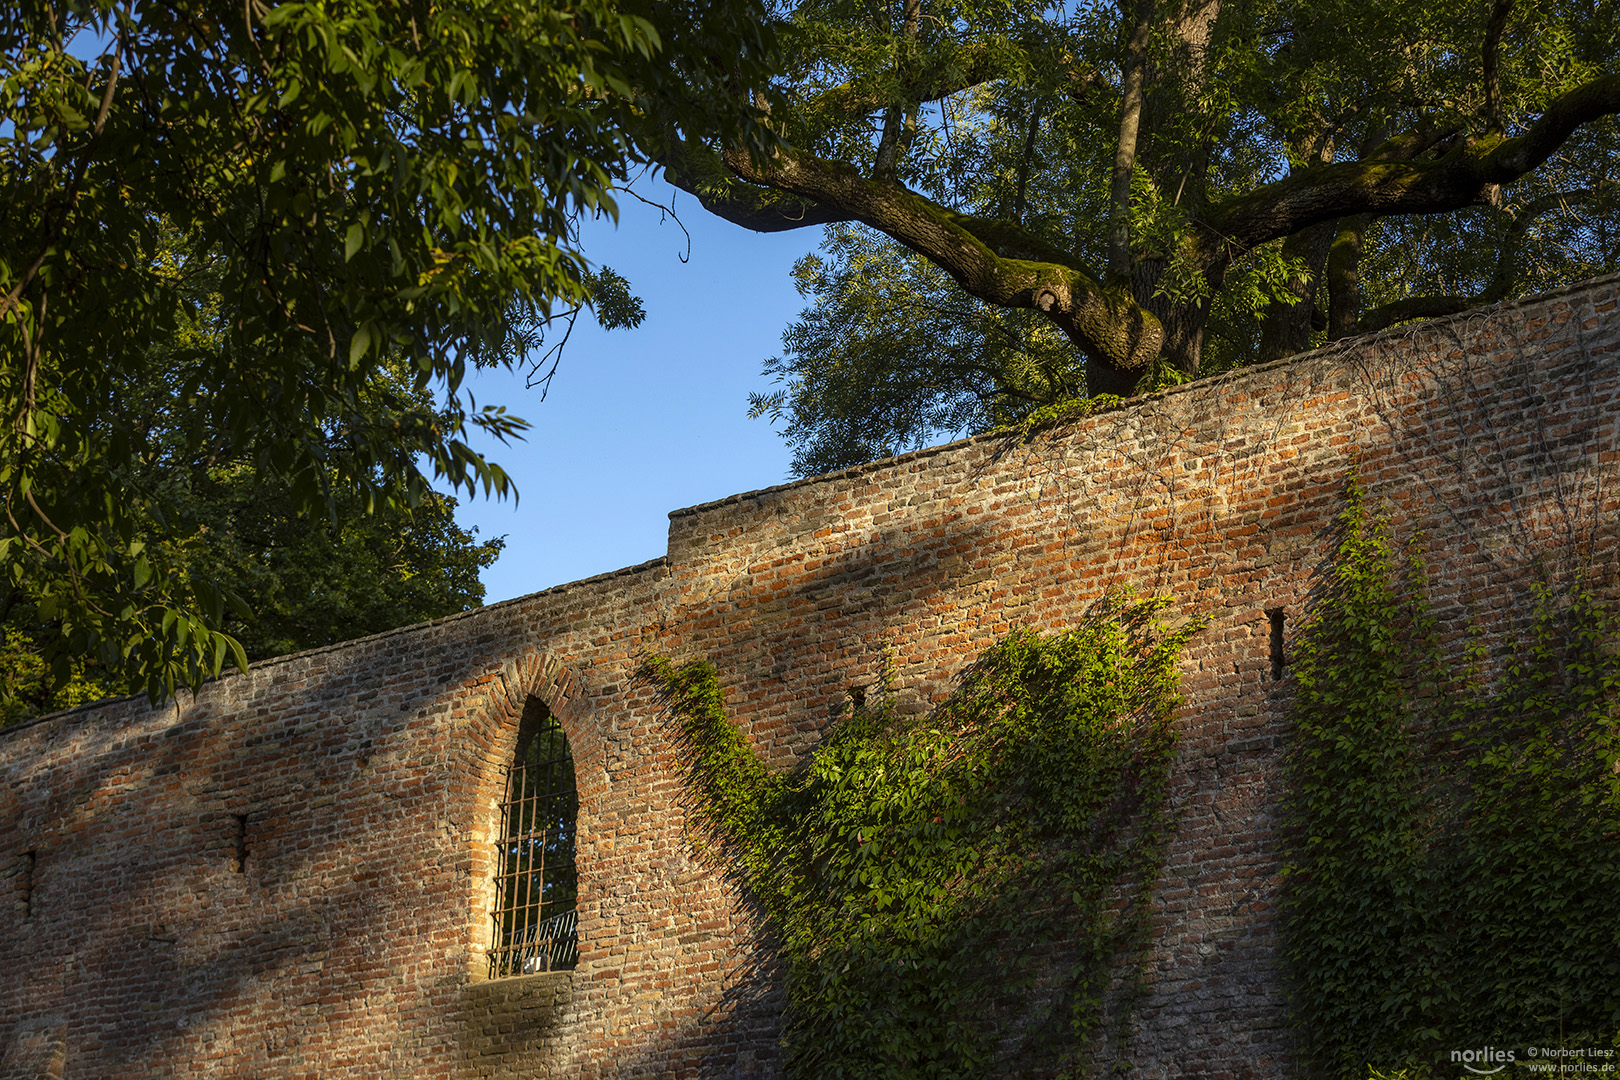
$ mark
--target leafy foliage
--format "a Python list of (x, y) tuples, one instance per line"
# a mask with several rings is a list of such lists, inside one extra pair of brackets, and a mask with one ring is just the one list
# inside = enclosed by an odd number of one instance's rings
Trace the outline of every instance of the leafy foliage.
[[(212, 583), (223, 606), (217, 626), (240, 643), (246, 657), (258, 659), (341, 641), (469, 609), (483, 602), (479, 570), (492, 564), (504, 546), (502, 538), (481, 541), (454, 521), (455, 498), (427, 493), (414, 507), (379, 502), (370, 514), (351, 492), (337, 490), (331, 516), (302, 514), (284, 479), (249, 462), (185, 455), (183, 448), (161, 438), (162, 417), (148, 412), (142, 421), (167, 450), (138, 474), (143, 487), (161, 493), (169, 528), (185, 539), (162, 544), (165, 555), (187, 577)], [(62, 634), (46, 592), (33, 577), (0, 584), (0, 623), (6, 635), (0, 656), (0, 725), (125, 691), (120, 672), (91, 657), (50, 648)], [(373, 377), (375, 391), (410, 396), (408, 383), (385, 371)], [(123, 401), (130, 414), (165, 402), (162, 393)]]
[(805, 256), (793, 268), (798, 291), (813, 302), (784, 334), (784, 356), (766, 362), (765, 373), (786, 384), (782, 390), (751, 396), (752, 415), (789, 420), (781, 435), (797, 447), (791, 470), (801, 476), (825, 472), (924, 446), (942, 436), (963, 431), (979, 431), (1018, 420), (1036, 408), (1082, 395), (1084, 373), (1063, 336), (1028, 312), (996, 308), (954, 289), (942, 269), (880, 235), (855, 226), (830, 226), (820, 255)]
[(437, 494), (426, 497), (414, 508), (383, 508), (368, 516), (350, 503), (340, 503), (338, 525), (291, 514), (287, 497), (245, 476), (230, 476), (218, 484), (209, 505), (199, 508), (213, 520), (204, 526), (196, 559), (200, 570), (237, 595), (252, 598), (252, 618), (228, 614), (224, 629), (240, 639), (249, 658), (264, 658), (352, 639), (478, 607), (485, 596), (479, 571), (494, 563), (505, 543), (501, 538), (482, 541), (454, 521), (455, 499)]
[(1369, 1066), (1424, 1075), (1452, 1049), (1480, 1046), (1608, 1046), (1620, 1037), (1620, 851), (1613, 842), (1620, 825), (1620, 661), (1615, 652), (1619, 621), (1581, 585), (1537, 591), (1527, 634), (1510, 652), (1493, 687), (1482, 676), (1483, 656), (1456, 672), (1446, 661), (1427, 605), (1423, 567), (1414, 560), (1398, 582), (1387, 528), (1369, 514), (1360, 487), (1353, 482), (1330, 592), (1305, 630), (1295, 661), (1297, 738), (1290, 753), (1286, 934), (1297, 985), (1297, 1018), (1308, 1050), (1325, 1076), (1363, 1076)]
[(65, 678), (55, 677), (34, 640), (22, 627), (8, 624), (13, 620), (26, 622), (26, 616), (14, 608), (7, 611), (7, 624), (0, 624), (0, 728), (57, 709), (70, 708), (110, 696), (115, 692), (81, 663), (69, 667)]
[[(187, 570), (163, 495), (141, 483), (149, 464), (166, 452), (120, 402), (159, 387), (168, 395), (166, 432), (190, 453), (245, 463), (276, 482), (299, 511), (331, 514), (344, 497), (363, 507), (419, 505), (437, 482), (456, 490), (509, 493), (509, 477), (468, 445), (469, 429), (511, 439), (526, 426), (499, 407), (478, 407), (461, 386), (468, 364), (521, 364), (556, 310), (590, 301), (621, 324), (636, 319), (618, 278), (590, 277), (572, 238), (579, 213), (614, 211), (612, 187), (665, 124), (758, 144), (754, 110), (727, 87), (762, 71), (769, 47), (752, 0), (583, 0), (563, 6), (519, 0), (127, 3), (122, 0), (25, 0), (0, 7), (0, 189), (8, 214), (0, 250), (0, 566), (13, 587), (33, 590), (62, 657), (86, 657), (156, 697), (205, 678), (242, 651), (223, 628), (227, 603), (216, 584)], [(412, 396), (379, 394), (371, 376), (389, 362), (408, 375)]]
[[(237, 662), (335, 641), (475, 606), (484, 595), (476, 573), (500, 552), (500, 541), (480, 545), (453, 521), (454, 500), (428, 490), (415, 503), (368, 498), (342, 483), (338, 468), (326, 466), (326, 512), (314, 517), (294, 481), (260, 456), (205, 426), (213, 392), (201, 387), (208, 364), (228, 344), (215, 261), (198, 264), (174, 230), (162, 231), (158, 263), (184, 284), (183, 302), (170, 339), (147, 348), (146, 377), (102, 403), (97, 422), (108, 431), (131, 433), (117, 479), (143, 500), (122, 508), (121, 524), (133, 538), (133, 585), (149, 595), (178, 592), (201, 610), (174, 604), (161, 612), (161, 631), (171, 634), (182, 656), (191, 649), (191, 674), (231, 649)], [(164, 694), (185, 683), (181, 658), (160, 659), (150, 638), (125, 639), (131, 651), (119, 656), (77, 618), (72, 590), (88, 588), (50, 561), (12, 560), (9, 579), (0, 584), (0, 617), (24, 636), (8, 644), (30, 672), (44, 670), (9, 689), (11, 719), (126, 690), (137, 674)], [(354, 414), (370, 423), (449, 422), (417, 374), (396, 358), (365, 373)], [(319, 452), (340, 456), (356, 417), (320, 431)]]
[(830, 733), (803, 768), (791, 773), (770, 772), (727, 717), (714, 669), (699, 661), (677, 669), (661, 657), (650, 664), (689, 748), (687, 764), (703, 823), (735, 862), (780, 937), (789, 968), (787, 1029), (788, 1073), (801, 1077), (952, 1077), (1043, 1074), (1079, 1066), (1089, 1039), (1127, 1026), (1137, 950), (1145, 940), (1147, 906), (1170, 825), (1166, 800), (1178, 653), (1195, 626), (1165, 633), (1153, 624), (1167, 600), (1110, 602), (1082, 627), (1048, 639), (1017, 631), (983, 653), (948, 700), (922, 717), (900, 717), (886, 695), (874, 693)]
[[(183, 551), (190, 572), (215, 582), (224, 597), (251, 598), (251, 615), (228, 605), (218, 625), (241, 644), (247, 658), (257, 660), (346, 640), (466, 610), (481, 604), (485, 593), (478, 572), (493, 563), (505, 543), (499, 538), (483, 541), (454, 522), (455, 499), (431, 493), (414, 508), (382, 506), (368, 516), (346, 496), (337, 505), (337, 522), (295, 514), (287, 493), (242, 467), (204, 480), (203, 489), (189, 494), (187, 513), (198, 529)], [(53, 669), (45, 646), (57, 631), (44, 617), (39, 596), (24, 584), (0, 587), (0, 626), (6, 638), (0, 649), (0, 726), (124, 692), (124, 683), (92, 657), (66, 657)]]

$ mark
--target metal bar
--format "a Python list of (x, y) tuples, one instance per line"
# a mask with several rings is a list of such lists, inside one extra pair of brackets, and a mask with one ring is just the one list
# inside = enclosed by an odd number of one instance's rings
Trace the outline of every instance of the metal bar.
[(577, 914), (574, 908), (576, 892), (574, 864), (577, 803), (571, 753), (559, 724), (549, 717), (508, 770), (501, 814), (503, 834), (499, 849), (491, 942), (488, 950), (490, 978), (573, 967), (578, 957)]

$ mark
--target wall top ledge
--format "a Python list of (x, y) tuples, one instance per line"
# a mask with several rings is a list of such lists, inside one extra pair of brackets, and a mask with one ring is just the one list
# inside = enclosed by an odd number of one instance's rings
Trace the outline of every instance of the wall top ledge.
[[(1544, 292), (1473, 308), (1452, 315), (1405, 324), (1372, 333), (1341, 339), (1316, 349), (1256, 365), (1235, 369), (1212, 377), (1125, 399), (1117, 407), (1106, 412), (1111, 415), (1144, 407), (1179, 395), (1202, 391), (1284, 368), (1314, 362), (1332, 362), (1377, 341), (1408, 336), (1412, 333), (1522, 309), (1577, 294), (1598, 294), (1610, 287), (1620, 287), (1620, 273), (1592, 279)], [(1007, 439), (1014, 432), (994, 430), (946, 443), (880, 459), (828, 473), (819, 474), (674, 510), (667, 515), (672, 521), (701, 515), (752, 501), (761, 501), (800, 488), (854, 477), (927, 458), (976, 444)], [(1094, 418), (1090, 416), (1046, 424), (1036, 430), (1081, 425)]]

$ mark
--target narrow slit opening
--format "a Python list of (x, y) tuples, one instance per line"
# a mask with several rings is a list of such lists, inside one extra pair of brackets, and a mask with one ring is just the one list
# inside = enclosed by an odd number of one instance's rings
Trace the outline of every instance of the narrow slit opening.
[(233, 851), (233, 872), (238, 873), (245, 873), (245, 867), (248, 851), (246, 844), (246, 838), (248, 814), (234, 814), (235, 832)]
[(1285, 612), (1282, 607), (1267, 610), (1270, 626), (1270, 660), (1272, 681), (1280, 681), (1283, 676), (1286, 663), (1284, 644)]

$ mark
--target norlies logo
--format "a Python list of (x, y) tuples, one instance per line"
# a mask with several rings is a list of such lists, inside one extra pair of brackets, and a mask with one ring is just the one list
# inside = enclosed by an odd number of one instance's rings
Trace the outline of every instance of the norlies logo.
[[(1502, 1050), (1488, 1046), (1480, 1049), (1456, 1050), (1451, 1051), (1451, 1062), (1461, 1064), (1469, 1072), (1481, 1075), (1490, 1075), (1500, 1072), (1517, 1059), (1513, 1050)], [(1484, 1066), (1497, 1063), (1494, 1068), (1476, 1067), (1476, 1064)]]

